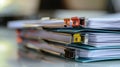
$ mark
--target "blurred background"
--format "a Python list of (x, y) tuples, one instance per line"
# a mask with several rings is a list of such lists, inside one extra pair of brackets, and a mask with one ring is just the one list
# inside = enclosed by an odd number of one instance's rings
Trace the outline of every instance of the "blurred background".
[[(41, 62), (34, 62), (30, 62), (31, 60), (25, 61), (22, 61), (18, 60), (19, 56), (18, 57), (16, 38), (15, 30), (7, 28), (7, 23), (10, 21), (15, 20), (32, 19), (39, 19), (42, 17), (49, 17), (60, 18), (77, 16), (82, 17), (88, 17), (86, 18), (93, 17), (103, 17), (108, 16), (106, 17), (112, 16), (116, 17), (117, 15), (118, 17), (120, 16), (119, 11), (120, 13), (120, 0), (0, 0), (0, 67), (9, 67), (9, 64), (6, 62), (8, 58), (16, 61), (14, 62), (12, 61), (13, 66), (11, 67), (27, 67), (27, 66), (24, 65), (29, 63), (27, 62), (29, 61), (30, 64), (32, 63), (33, 65), (34, 66), (29, 65), (28, 67), (34, 67), (36, 66), (36, 67), (40, 65), (45, 66), (43, 65), (50, 64), (55, 64), (52, 62), (44, 62), (44, 61), (40, 63)], [(108, 67), (112, 65), (117, 65), (117, 63), (119, 64), (119, 62), (116, 61), (116, 62), (112, 63), (114, 62), (107, 63), (109, 62), (104, 63), (100, 63), (86, 64), (82, 64), (83, 67), (87, 67), (89, 66), (94, 67), (92, 66), (98, 67), (102, 65), (102, 66)], [(63, 66), (64, 67), (71, 67), (69, 66), (75, 67), (79, 67), (79, 63), (65, 61), (58, 59), (61, 61), (57, 61), (55, 58), (54, 61), (58, 67), (57, 62), (60, 63), (64, 63)], [(49, 59), (46, 59), (50, 61), (51, 61), (50, 57)], [(52, 65), (52, 67), (55, 67), (55, 65)], [(35, 65), (36, 63), (37, 65)], [(59, 66), (61, 67), (61, 65)], [(52, 60), (53, 62), (53, 59)]]
[(12, 20), (27, 19), (39, 19), (41, 17), (67, 17), (76, 16), (93, 17), (102, 16), (108, 14), (119, 13), (120, 11), (120, 3), (119, 5), (120, 1), (118, 0), (89, 0), (91, 1), (87, 0), (23, 0), (25, 1), (19, 0), (0, 0), (0, 24), (1, 26), (5, 26), (6, 25), (8, 21)]

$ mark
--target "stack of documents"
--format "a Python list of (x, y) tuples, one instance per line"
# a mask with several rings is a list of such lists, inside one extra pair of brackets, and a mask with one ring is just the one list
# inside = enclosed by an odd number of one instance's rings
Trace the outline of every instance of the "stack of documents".
[(35, 52), (39, 52), (51, 54), (59, 56), (65, 58), (70, 59), (81, 62), (88, 62), (105, 60), (109, 60), (120, 59), (120, 22), (120, 18), (95, 18), (71, 17), (73, 18), (55, 19), (47, 19), (49, 18), (42, 20), (25, 20), (13, 21), (9, 22), (8, 27), (11, 28), (17, 29), (17, 38), (18, 44), (26, 49), (31, 50)]
[[(54, 19), (48, 20), (50, 19), (44, 20), (24, 20), (10, 21), (12, 22), (8, 23), (8, 27), (11, 28), (16, 28), (31, 27), (41, 27), (56, 28), (65, 28), (64, 24), (65, 26), (66, 24), (67, 29), (68, 27), (72, 27), (72, 25), (76, 25), (78, 24), (76, 23), (75, 24), (72, 22), (75, 22), (71, 20), (68, 18), (66, 19), (62, 20), (64, 19)], [(89, 18), (85, 19), (83, 17), (81, 21), (78, 22), (82, 22), (77, 25), (79, 25), (80, 25), (85, 28), (91, 28), (98, 29), (102, 29), (115, 30), (119, 30), (120, 28), (119, 24), (120, 25), (119, 21), (120, 23), (120, 18)], [(79, 21), (78, 20), (74, 19), (76, 20), (74, 21)]]

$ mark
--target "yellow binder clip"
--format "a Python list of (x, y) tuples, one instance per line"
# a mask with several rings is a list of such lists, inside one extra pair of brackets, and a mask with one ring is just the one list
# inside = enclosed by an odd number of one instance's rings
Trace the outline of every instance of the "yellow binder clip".
[(73, 42), (76, 43), (81, 42), (81, 37), (80, 33), (75, 33), (73, 36)]

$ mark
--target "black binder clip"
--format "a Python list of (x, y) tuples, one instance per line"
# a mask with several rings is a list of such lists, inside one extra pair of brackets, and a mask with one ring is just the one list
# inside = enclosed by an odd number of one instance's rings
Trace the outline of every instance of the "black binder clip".
[(75, 49), (66, 48), (64, 51), (65, 51), (65, 58), (72, 59), (76, 58), (75, 57)]
[(80, 17), (80, 25), (83, 27), (85, 27), (85, 18), (84, 17)]

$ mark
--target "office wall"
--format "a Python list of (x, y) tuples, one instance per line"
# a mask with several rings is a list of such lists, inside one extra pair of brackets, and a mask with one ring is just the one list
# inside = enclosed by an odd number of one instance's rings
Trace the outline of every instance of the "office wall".
[(107, 0), (64, 0), (65, 3), (63, 3), (67, 6), (65, 7), (69, 9), (74, 9), (87, 10), (105, 10), (106, 8), (106, 4)]

